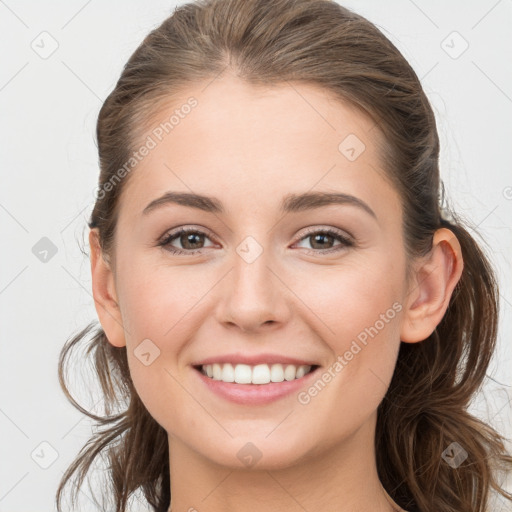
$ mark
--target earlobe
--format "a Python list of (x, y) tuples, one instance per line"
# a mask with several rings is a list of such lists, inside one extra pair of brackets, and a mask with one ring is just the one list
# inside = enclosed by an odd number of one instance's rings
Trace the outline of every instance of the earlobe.
[(413, 343), (422, 341), (430, 336), (442, 319), (448, 307), (454, 289), (462, 274), (463, 262), (460, 244), (453, 232), (446, 228), (440, 228), (434, 234), (432, 248), (429, 254), (420, 263), (415, 273), (415, 278), (407, 297), (401, 330), (401, 341)]
[(114, 276), (111, 268), (109, 264), (105, 259), (99, 241), (99, 234), (97, 228), (90, 230), (89, 237), (92, 285), (93, 296), (96, 310), (103, 329), (110, 343), (117, 347), (124, 347), (126, 344), (122, 319), (115, 288)]

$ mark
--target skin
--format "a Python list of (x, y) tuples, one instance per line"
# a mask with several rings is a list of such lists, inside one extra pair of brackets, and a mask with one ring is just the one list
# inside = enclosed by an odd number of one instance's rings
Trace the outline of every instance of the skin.
[[(98, 315), (111, 344), (127, 348), (132, 380), (148, 411), (169, 434), (172, 511), (326, 511), (398, 511), (384, 491), (377, 476), (373, 444), (377, 410), (392, 377), (400, 341), (412, 343), (426, 339), (444, 316), (451, 293), (462, 272), (459, 242), (447, 228), (436, 231), (432, 253), (413, 262), (413, 276), (407, 281), (400, 198), (384, 174), (377, 149), (383, 140), (371, 120), (347, 104), (335, 100), (318, 87), (302, 85), (255, 88), (228, 74), (208, 84), (196, 84), (159, 112), (147, 126), (156, 126), (192, 95), (199, 103), (133, 170), (122, 192), (112, 265), (101, 253), (95, 229), (90, 234), (93, 292)], [(268, 405), (249, 406), (231, 403), (213, 394), (203, 384), (190, 364), (204, 358), (238, 351), (245, 354), (274, 353), (316, 361), (324, 371), (349, 349), (356, 336), (374, 323), (395, 303), (401, 306), (399, 311), (307, 405), (299, 403), (296, 392)], [(304, 212), (281, 214), (279, 208), (283, 196), (313, 191), (340, 192), (361, 198), (375, 213), (376, 218), (354, 205), (331, 205)], [(223, 202), (225, 213), (215, 214), (172, 203), (143, 215), (146, 205), (169, 190), (210, 195)], [(195, 254), (175, 255), (157, 243), (165, 234), (183, 225), (207, 233), (188, 246), (186, 238), (175, 238), (171, 246), (184, 250), (201, 249)], [(355, 241), (351, 247), (329, 238), (320, 246), (306, 228), (334, 228)], [(367, 146), (357, 159), (350, 161), (337, 148), (351, 132)], [(247, 236), (253, 237), (264, 251), (249, 265), (235, 250)], [(133, 353), (144, 338), (159, 348), (161, 354), (147, 367)], [(236, 454), (250, 441), (262, 455), (256, 465), (246, 468)], [(342, 248), (325, 255), (329, 248)]]

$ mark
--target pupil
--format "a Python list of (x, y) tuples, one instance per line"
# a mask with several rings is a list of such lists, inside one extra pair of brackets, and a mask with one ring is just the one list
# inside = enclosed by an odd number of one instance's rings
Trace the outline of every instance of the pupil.
[(185, 237), (187, 241), (187, 243), (194, 245), (194, 243), (199, 243), (197, 240), (194, 242), (194, 238), (198, 238), (200, 236), (197, 234), (192, 233), (190, 234), (185, 235)]
[[(326, 238), (328, 239), (333, 238), (329, 235), (323, 234), (318, 234), (313, 237), (314, 238), (314, 242), (316, 243), (320, 241), (320, 239), (324, 239)], [(324, 243), (319, 243), (320, 247), (325, 247), (326, 244)]]

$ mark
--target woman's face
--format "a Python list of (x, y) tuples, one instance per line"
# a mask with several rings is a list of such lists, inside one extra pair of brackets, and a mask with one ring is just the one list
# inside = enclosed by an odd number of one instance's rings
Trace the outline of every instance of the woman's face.
[[(208, 461), (228, 466), (283, 467), (336, 450), (371, 450), (377, 408), (391, 379), (400, 342), (401, 310), (407, 294), (401, 208), (398, 193), (384, 177), (377, 151), (378, 130), (370, 119), (312, 86), (298, 85), (257, 89), (229, 76), (190, 89), (157, 115), (137, 147), (145, 145), (122, 193), (115, 241), (115, 291), (124, 330), (129, 363), (135, 387), (150, 414), (168, 431), (171, 453), (189, 452)], [(175, 201), (152, 202), (170, 193), (183, 195)], [(322, 199), (322, 194), (338, 194), (338, 201)], [(184, 106), (191, 95), (198, 101), (190, 108)], [(309, 365), (315, 370), (301, 377)], [(189, 234), (176, 234), (181, 229), (191, 230)], [(196, 194), (209, 199), (193, 199)]]

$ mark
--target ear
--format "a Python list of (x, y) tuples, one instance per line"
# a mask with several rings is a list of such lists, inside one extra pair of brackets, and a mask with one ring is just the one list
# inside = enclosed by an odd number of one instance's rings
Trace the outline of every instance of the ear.
[(91, 253), (90, 259), (91, 263), (92, 285), (93, 295), (95, 306), (100, 322), (109, 342), (114, 346), (119, 347), (126, 346), (123, 323), (116, 293), (114, 277), (110, 264), (105, 261), (103, 253), (100, 246), (98, 228), (93, 228), (89, 234), (89, 242)]
[(430, 336), (442, 319), (448, 307), (452, 293), (461, 276), (463, 268), (463, 262), (460, 244), (453, 232), (445, 228), (440, 228), (434, 233), (432, 249), (428, 255), (419, 262), (415, 272), (415, 278), (411, 280), (411, 286), (408, 292), (400, 335), (402, 341), (409, 343), (419, 342), (424, 340)]

